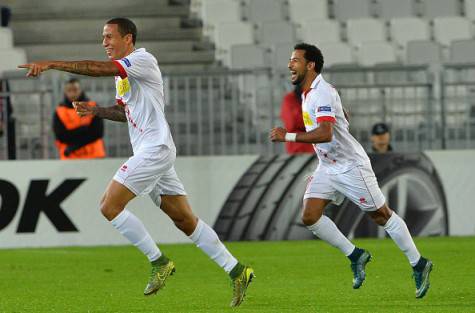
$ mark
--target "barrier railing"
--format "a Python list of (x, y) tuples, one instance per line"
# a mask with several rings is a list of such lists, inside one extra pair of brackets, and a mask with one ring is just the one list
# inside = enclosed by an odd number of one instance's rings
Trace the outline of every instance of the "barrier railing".
[[(475, 144), (475, 96), (475, 65), (454, 66), (448, 65), (441, 68), (388, 66), (372, 68), (362, 68), (346, 67), (329, 69), (324, 72), (324, 77), (336, 87), (340, 93), (343, 104), (349, 111), (351, 132), (366, 148), (370, 148), (370, 130), (373, 123), (386, 122), (391, 126), (393, 147), (399, 152), (415, 152), (429, 149), (452, 148), (473, 148)], [(268, 132), (273, 126), (282, 125), (280, 118), (280, 108), (282, 96), (292, 89), (287, 71), (281, 72), (268, 69), (234, 71), (213, 71), (204, 73), (172, 74), (163, 75), (166, 100), (166, 114), (180, 155), (274, 154), (283, 152), (283, 145), (272, 144), (268, 139)], [(17, 159), (57, 158), (51, 126), (51, 118), (55, 107), (62, 99), (62, 85), (68, 75), (55, 72), (45, 74), (41, 80), (34, 80), (8, 76), (9, 90), (0, 93), (3, 104), (9, 98), (13, 107), (17, 130), (16, 139)], [(126, 124), (106, 121), (105, 126), (105, 140), (108, 156), (125, 157), (131, 154), (127, 128)], [(80, 77), (83, 88), (91, 99), (104, 106), (113, 105), (115, 93), (113, 79)], [(7, 135), (0, 137), (0, 158), (7, 158)]]

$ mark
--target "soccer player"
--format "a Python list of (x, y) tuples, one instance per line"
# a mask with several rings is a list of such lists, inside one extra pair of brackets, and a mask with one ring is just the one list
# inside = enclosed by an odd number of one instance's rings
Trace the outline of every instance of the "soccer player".
[(369, 251), (357, 247), (344, 236), (329, 217), (323, 215), (325, 206), (330, 202), (346, 196), (368, 214), (374, 222), (383, 227), (399, 248), (403, 251), (412, 267), (416, 286), (416, 298), (423, 298), (429, 288), (429, 275), (433, 266), (431, 261), (421, 256), (415, 245), (404, 220), (388, 207), (379, 187), (368, 157), (362, 147), (349, 132), (349, 124), (344, 114), (339, 94), (321, 75), (324, 61), (321, 51), (315, 46), (303, 43), (295, 46), (288, 65), (291, 75), (291, 83), (302, 86), (303, 94), (302, 111), (306, 132), (296, 133), (288, 133), (284, 128), (272, 128), (269, 138), (275, 142), (295, 142), (312, 143), (319, 160), (318, 166), (310, 179), (304, 196), (302, 221), (313, 234), (340, 250), (351, 262), (351, 269), (353, 273), (353, 288), (358, 289), (365, 279), (365, 267), (372, 257)]
[(239, 306), (254, 275), (253, 269), (238, 262), (222, 243), (213, 229), (194, 215), (188, 203), (185, 190), (175, 171), (176, 148), (164, 112), (164, 97), (162, 76), (155, 57), (142, 48), (136, 49), (137, 28), (133, 22), (125, 18), (115, 18), (108, 21), (103, 28), (103, 46), (110, 61), (40, 61), (18, 66), (28, 69), (27, 76), (35, 77), (47, 70), (52, 69), (90, 76), (115, 76), (117, 104), (110, 107), (89, 106), (87, 102), (75, 102), (74, 105), (79, 116), (92, 115), (111, 120), (128, 123), (129, 133), (134, 154), (117, 171), (107, 188), (100, 204), (101, 212), (113, 226), (145, 255), (151, 263), (151, 274), (143, 295), (152, 295), (163, 287), (168, 276), (175, 272), (175, 265), (159, 249), (140, 220), (130, 211), (124, 208), (128, 202), (137, 196), (148, 194), (157, 207), (161, 208), (186, 235), (204, 252), (230, 275), (233, 286), (233, 295), (231, 306)]

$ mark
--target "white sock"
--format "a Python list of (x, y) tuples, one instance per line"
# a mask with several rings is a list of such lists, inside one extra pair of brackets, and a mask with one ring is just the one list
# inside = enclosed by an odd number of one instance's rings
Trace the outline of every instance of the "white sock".
[(331, 219), (324, 215), (322, 215), (318, 221), (314, 224), (306, 227), (311, 231), (319, 238), (325, 241), (331, 245), (339, 249), (345, 256), (349, 256), (356, 247), (344, 236)]
[(142, 251), (142, 253), (146, 255), (150, 262), (157, 260), (161, 255), (161, 253), (158, 247), (145, 228), (142, 222), (132, 213), (128, 210), (124, 209), (121, 213), (116, 216), (111, 222), (114, 227), (135, 246)]
[(404, 220), (399, 217), (394, 211), (391, 216), (388, 220), (384, 227), (385, 231), (387, 232), (397, 245), (404, 253), (410, 262), (411, 266), (415, 266), (418, 262), (421, 256), (415, 245), (410, 233)]
[(196, 227), (193, 233), (189, 237), (196, 245), (221, 267), (228, 273), (235, 267), (238, 262), (235, 257), (231, 254), (220, 240), (217, 235), (215, 231), (209, 226), (201, 220), (199, 219)]

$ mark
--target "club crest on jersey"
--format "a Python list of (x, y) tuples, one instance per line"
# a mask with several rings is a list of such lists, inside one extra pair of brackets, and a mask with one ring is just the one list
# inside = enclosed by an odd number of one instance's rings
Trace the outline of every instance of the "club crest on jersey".
[(131, 67), (131, 63), (127, 58), (123, 58), (122, 60), (125, 64), (127, 67)]
[(127, 77), (123, 78), (119, 78), (116, 85), (117, 87), (117, 91), (120, 97), (124, 96), (127, 92), (131, 91), (130, 90), (130, 85)]
[(329, 106), (321, 106), (319, 107), (318, 107), (317, 111), (320, 112), (331, 112), (331, 107)]

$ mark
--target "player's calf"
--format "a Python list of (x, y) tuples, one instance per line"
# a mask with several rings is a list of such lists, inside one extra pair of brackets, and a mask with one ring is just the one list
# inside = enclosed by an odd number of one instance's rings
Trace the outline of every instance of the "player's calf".
[(173, 220), (175, 226), (188, 236), (190, 236), (196, 228), (197, 224), (197, 218), (193, 216), (194, 217), (188, 217), (186, 218)]
[(161, 204), (160, 208), (171, 218), (174, 223), (176, 227), (189, 236), (194, 232), (197, 226), (198, 222), (198, 218), (194, 215), (188, 202), (186, 196), (182, 195), (163, 195), (161, 198)]

